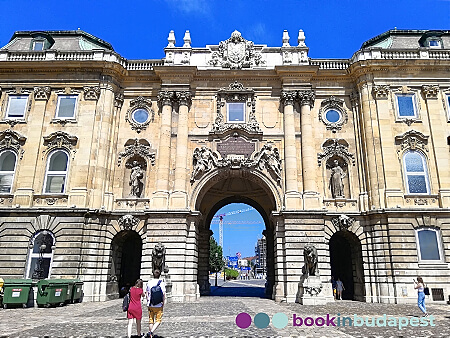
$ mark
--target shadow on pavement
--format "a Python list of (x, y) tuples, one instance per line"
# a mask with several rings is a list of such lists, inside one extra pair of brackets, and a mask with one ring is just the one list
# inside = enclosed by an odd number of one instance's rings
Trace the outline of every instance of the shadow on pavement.
[(265, 294), (265, 288), (263, 287), (220, 287), (211, 286), (210, 291), (210, 296), (229, 297), (250, 297), (269, 298)]

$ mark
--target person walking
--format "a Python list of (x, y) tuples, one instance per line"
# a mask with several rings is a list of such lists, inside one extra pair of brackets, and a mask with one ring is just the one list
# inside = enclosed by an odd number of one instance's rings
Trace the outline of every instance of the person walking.
[(336, 300), (336, 279), (335, 281), (334, 276), (331, 276), (332, 291), (333, 293), (334, 300)]
[(129, 306), (127, 311), (128, 325), (128, 338), (132, 337), (131, 336), (132, 328), (133, 321), (136, 321), (137, 333), (138, 336), (141, 336), (141, 328), (142, 310), (141, 299), (143, 296), (143, 283), (142, 279), (138, 279), (133, 287), (131, 287), (129, 292), (130, 294), (130, 301)]
[(339, 277), (336, 282), (337, 299), (342, 300), (342, 291), (346, 289), (345, 288), (342, 281), (341, 281)]
[(149, 280), (146, 287), (147, 304), (149, 313), (149, 331), (146, 337), (151, 338), (155, 337), (154, 334), (155, 331), (162, 322), (163, 310), (164, 302), (165, 304), (166, 292), (165, 283), (160, 278), (161, 272), (157, 269), (153, 271), (153, 277), (155, 278)]
[(425, 295), (424, 291), (425, 285), (422, 278), (419, 276), (418, 275), (417, 280), (418, 281), (414, 280), (415, 285), (414, 288), (417, 289), (418, 293), (418, 306), (419, 308), (423, 313), (426, 318), (428, 315), (425, 305)]

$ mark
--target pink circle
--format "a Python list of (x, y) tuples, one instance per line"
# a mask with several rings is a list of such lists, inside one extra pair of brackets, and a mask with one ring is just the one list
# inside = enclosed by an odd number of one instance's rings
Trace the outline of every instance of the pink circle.
[(244, 329), (249, 327), (250, 326), (252, 321), (251, 317), (248, 313), (242, 312), (243, 313), (239, 313), (236, 317), (236, 325), (240, 328)]

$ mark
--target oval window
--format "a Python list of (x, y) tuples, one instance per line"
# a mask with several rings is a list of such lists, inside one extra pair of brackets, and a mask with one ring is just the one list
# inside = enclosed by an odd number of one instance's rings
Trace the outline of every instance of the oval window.
[(133, 112), (132, 117), (135, 122), (142, 124), (146, 122), (148, 120), (149, 114), (145, 109), (138, 109)]
[(341, 115), (338, 111), (331, 109), (333, 110), (328, 110), (326, 113), (326, 118), (329, 122), (334, 123), (338, 122), (340, 120), (341, 116)]

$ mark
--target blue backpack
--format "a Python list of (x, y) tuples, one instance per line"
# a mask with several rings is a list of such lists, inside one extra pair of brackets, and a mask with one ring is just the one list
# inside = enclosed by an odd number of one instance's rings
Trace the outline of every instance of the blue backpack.
[(159, 280), (156, 286), (153, 286), (150, 291), (150, 305), (155, 305), (159, 304), (163, 302), (163, 293), (160, 285), (162, 281), (160, 280)]
[(125, 313), (126, 310), (127, 312), (129, 307), (130, 301), (130, 293), (128, 293), (124, 296), (123, 301), (122, 308)]

